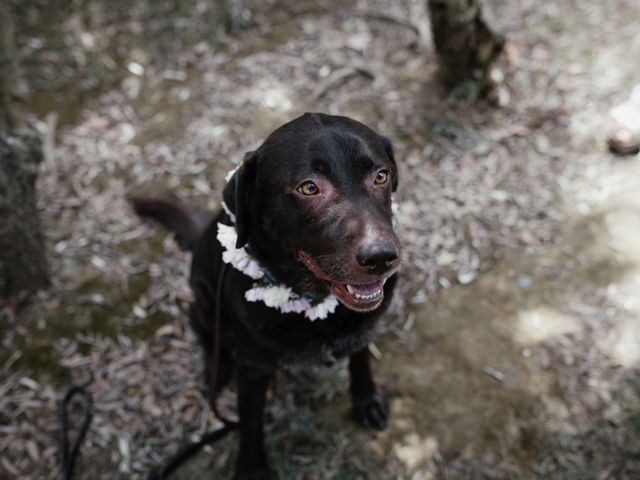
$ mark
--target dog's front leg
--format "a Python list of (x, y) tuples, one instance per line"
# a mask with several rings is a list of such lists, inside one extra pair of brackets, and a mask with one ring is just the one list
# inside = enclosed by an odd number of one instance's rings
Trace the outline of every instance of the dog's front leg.
[(269, 472), (265, 454), (263, 433), (264, 411), (267, 390), (273, 374), (251, 368), (244, 368), (238, 368), (237, 374), (238, 394), (238, 409), (240, 420), (239, 432), (240, 436), (240, 444), (236, 468), (236, 480), (265, 480), (269, 478)]
[(351, 382), (350, 388), (353, 406), (353, 412), (357, 421), (367, 428), (372, 428), (378, 430), (382, 430), (386, 428), (389, 415), (389, 410), (388, 403), (384, 394), (376, 385), (371, 372), (370, 358), (369, 349), (366, 347), (351, 354), (349, 362), (349, 366)]

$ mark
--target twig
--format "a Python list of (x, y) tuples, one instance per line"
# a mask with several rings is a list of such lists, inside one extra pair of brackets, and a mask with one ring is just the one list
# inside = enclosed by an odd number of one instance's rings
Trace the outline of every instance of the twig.
[(370, 19), (394, 24), (408, 29), (415, 33), (418, 38), (419, 42), (422, 46), (428, 46), (430, 41), (429, 31), (421, 24), (403, 16), (392, 13), (384, 12), (380, 12), (372, 10), (361, 10), (361, 15)]
[(484, 373), (493, 378), (499, 382), (503, 382), (504, 378), (504, 374), (501, 372), (491, 367), (488, 366), (484, 366), (482, 370)]
[(357, 66), (344, 67), (336, 70), (329, 75), (325, 82), (317, 87), (313, 94), (314, 101), (321, 99), (330, 89), (339, 84), (343, 83), (352, 76), (361, 75), (372, 80), (375, 78), (374, 73), (363, 65), (355, 65)]
[(58, 118), (58, 114), (54, 112), (51, 112), (46, 115), (45, 121), (46, 127), (43, 138), (43, 157), (46, 165), (53, 165), (54, 160), (55, 142), (55, 136)]
[(370, 353), (376, 360), (380, 360), (382, 358), (382, 354), (376, 345), (372, 342), (370, 342), (368, 346), (368, 349)]
[(363, 16), (368, 18), (398, 25), (409, 29), (413, 31), (416, 35), (421, 36), (420, 27), (409, 19), (399, 15), (392, 13), (384, 12), (380, 12), (372, 10), (364, 10), (359, 13)]

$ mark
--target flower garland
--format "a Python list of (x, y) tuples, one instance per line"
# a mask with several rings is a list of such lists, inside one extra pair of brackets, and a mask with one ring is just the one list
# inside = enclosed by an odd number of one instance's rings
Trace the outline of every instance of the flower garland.
[[(268, 307), (275, 308), (284, 313), (303, 313), (305, 317), (312, 321), (319, 319), (325, 319), (330, 314), (334, 312), (339, 303), (337, 297), (333, 294), (329, 294), (322, 300), (318, 302), (313, 302), (309, 299), (296, 293), (289, 287), (283, 284), (276, 284), (269, 280), (269, 276), (257, 260), (248, 253), (245, 247), (236, 248), (237, 234), (236, 227), (218, 222), (217, 238), (224, 250), (222, 257), (223, 261), (246, 275), (259, 282), (254, 283), (252, 288), (245, 292), (245, 300), (252, 302), (264, 302)], [(235, 216), (223, 201), (222, 206), (231, 220), (235, 223)]]

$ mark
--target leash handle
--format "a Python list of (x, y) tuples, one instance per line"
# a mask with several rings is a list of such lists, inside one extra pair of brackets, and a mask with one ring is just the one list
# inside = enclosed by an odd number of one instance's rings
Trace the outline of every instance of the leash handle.
[[(93, 380), (93, 376), (81, 385), (72, 386), (66, 393), (61, 403), (60, 418), (61, 427), (60, 436), (60, 450), (62, 470), (62, 480), (72, 480), (73, 471), (80, 447), (89, 429), (93, 415), (91, 394), (85, 389)], [(186, 445), (173, 455), (160, 467), (154, 470), (148, 475), (147, 480), (162, 480), (172, 473), (176, 468), (206, 445), (219, 440), (238, 427), (238, 423), (225, 418), (218, 410), (215, 389), (218, 375), (220, 355), (220, 323), (222, 292), (223, 284), (226, 273), (226, 264), (222, 264), (216, 294), (216, 308), (214, 318), (214, 322), (211, 377), (209, 388), (209, 402), (214, 413), (223, 423), (223, 427), (215, 431), (206, 433), (199, 441)], [(84, 419), (77, 435), (71, 445), (69, 438), (69, 419), (68, 408), (75, 396), (80, 398), (84, 413)]]
[[(91, 423), (93, 415), (92, 408), (92, 396), (85, 388), (92, 382), (93, 377), (83, 384), (72, 386), (66, 393), (61, 404), (60, 419), (61, 425), (60, 440), (62, 475), (62, 480), (71, 480), (80, 445), (83, 441), (87, 433)], [(84, 418), (78, 433), (70, 447), (69, 434), (69, 420), (68, 409), (71, 402), (75, 396), (79, 396), (84, 413)]]

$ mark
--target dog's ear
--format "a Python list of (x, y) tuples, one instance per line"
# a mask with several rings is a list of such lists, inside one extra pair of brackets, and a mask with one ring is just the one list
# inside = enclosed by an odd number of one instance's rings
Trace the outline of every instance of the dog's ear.
[(255, 192), (256, 169), (257, 163), (257, 153), (253, 151), (245, 154), (243, 162), (230, 179), (224, 189), (223, 194), (223, 198), (226, 205), (235, 216), (237, 236), (236, 248), (240, 248), (246, 244), (248, 240), (250, 227), (250, 213), (254, 202)]
[(390, 139), (384, 136), (380, 136), (386, 153), (393, 166), (392, 185), (392, 191), (395, 192), (398, 186), (398, 172), (397, 165), (395, 159), (393, 147), (392, 143)]

